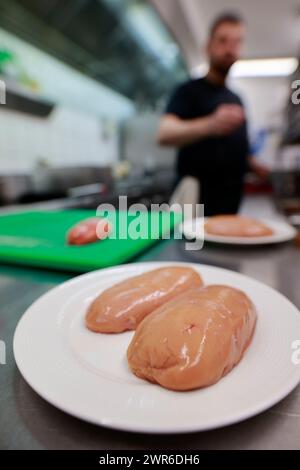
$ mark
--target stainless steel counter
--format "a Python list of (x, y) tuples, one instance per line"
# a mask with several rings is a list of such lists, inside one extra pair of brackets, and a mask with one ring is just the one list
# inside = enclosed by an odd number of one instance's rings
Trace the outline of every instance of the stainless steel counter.
[[(236, 425), (214, 431), (175, 436), (147, 436), (109, 430), (88, 424), (64, 414), (50, 405), (37, 395), (26, 383), (20, 375), (15, 365), (12, 350), (12, 340), (15, 327), (24, 310), (42, 294), (54, 286), (72, 277), (72, 274), (61, 273), (7, 266), (0, 266), (0, 339), (6, 341), (7, 351), (7, 364), (0, 367), (0, 448), (5, 449), (176, 449), (300, 449), (300, 387), (278, 405), (258, 416)], [(199, 252), (185, 252), (183, 240), (163, 241), (135, 261), (157, 260), (162, 261), (187, 261), (215, 265), (247, 274), (279, 290), (300, 308), (300, 249), (291, 243), (275, 246), (251, 248), (235, 248), (207, 245)], [(267, 199), (250, 198), (243, 207), (243, 212), (274, 217), (273, 208)]]

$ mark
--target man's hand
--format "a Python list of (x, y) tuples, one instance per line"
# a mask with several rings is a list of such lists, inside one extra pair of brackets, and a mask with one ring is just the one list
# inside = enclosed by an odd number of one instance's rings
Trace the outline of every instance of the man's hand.
[(219, 106), (213, 114), (209, 117), (210, 123), (209, 122), (210, 134), (213, 136), (224, 136), (228, 135), (232, 133), (242, 125), (245, 120), (245, 114), (242, 106), (234, 104), (224, 104)]
[(256, 157), (249, 157), (248, 162), (248, 164), (252, 172), (254, 172), (257, 177), (263, 182), (267, 181), (269, 178), (271, 174), (271, 169), (265, 165), (258, 162), (255, 158)]

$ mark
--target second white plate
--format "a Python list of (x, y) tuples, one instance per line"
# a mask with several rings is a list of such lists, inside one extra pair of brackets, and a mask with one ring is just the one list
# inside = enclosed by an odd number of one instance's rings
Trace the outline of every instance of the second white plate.
[[(204, 236), (205, 240), (210, 242), (235, 245), (258, 245), (280, 243), (286, 242), (291, 240), (295, 237), (297, 233), (296, 229), (281, 219), (265, 219), (260, 221), (270, 227), (274, 232), (272, 236), (258, 237), (245, 237), (223, 236), (216, 235), (205, 233)], [(197, 239), (202, 237), (201, 232), (198, 237), (195, 233), (195, 227), (203, 225), (203, 220), (197, 219), (195, 220), (188, 220), (182, 223), (179, 229), (188, 240)], [(209, 219), (207, 217), (204, 222)]]

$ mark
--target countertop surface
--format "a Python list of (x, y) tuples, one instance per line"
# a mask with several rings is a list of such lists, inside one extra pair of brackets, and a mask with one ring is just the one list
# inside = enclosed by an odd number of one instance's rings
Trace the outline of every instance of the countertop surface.
[[(198, 449), (300, 449), (300, 386), (279, 404), (267, 411), (251, 419), (232, 426), (208, 432), (171, 436), (152, 436), (114, 431), (88, 424), (59, 411), (38, 396), (25, 382), (18, 371), (14, 361), (12, 347), (13, 335), (17, 322), (27, 307), (41, 295), (58, 284), (75, 276), (70, 273), (64, 273), (1, 265), (0, 270), (0, 339), (6, 343), (6, 364), (0, 366), (0, 449), (93, 449), (98, 450), (129, 449)], [(273, 287), (289, 298), (300, 309), (300, 250), (292, 243), (263, 247), (229, 247), (206, 244), (202, 250), (193, 252), (185, 250), (185, 243), (181, 240), (167, 240), (159, 243), (134, 261), (180, 261), (202, 263), (222, 267), (246, 274)], [(242, 212), (262, 217), (274, 217), (275, 213), (269, 199), (255, 196), (247, 199), (242, 208)]]

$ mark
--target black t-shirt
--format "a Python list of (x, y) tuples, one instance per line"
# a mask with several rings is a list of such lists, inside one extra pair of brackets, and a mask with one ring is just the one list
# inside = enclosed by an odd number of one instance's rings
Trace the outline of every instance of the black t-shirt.
[[(249, 154), (249, 147), (246, 122), (233, 133), (227, 136), (200, 139), (192, 144), (180, 148), (178, 153), (177, 170), (180, 177), (187, 175), (191, 175), (200, 178), (219, 180), (226, 178), (233, 180), (242, 180), (247, 168), (247, 157)], [(240, 98), (225, 86), (218, 86), (210, 82), (204, 78), (191, 80), (178, 87), (171, 98), (166, 110), (167, 114), (174, 114), (183, 119), (192, 119), (206, 116), (214, 112), (219, 105), (224, 104), (237, 104), (242, 105)]]

